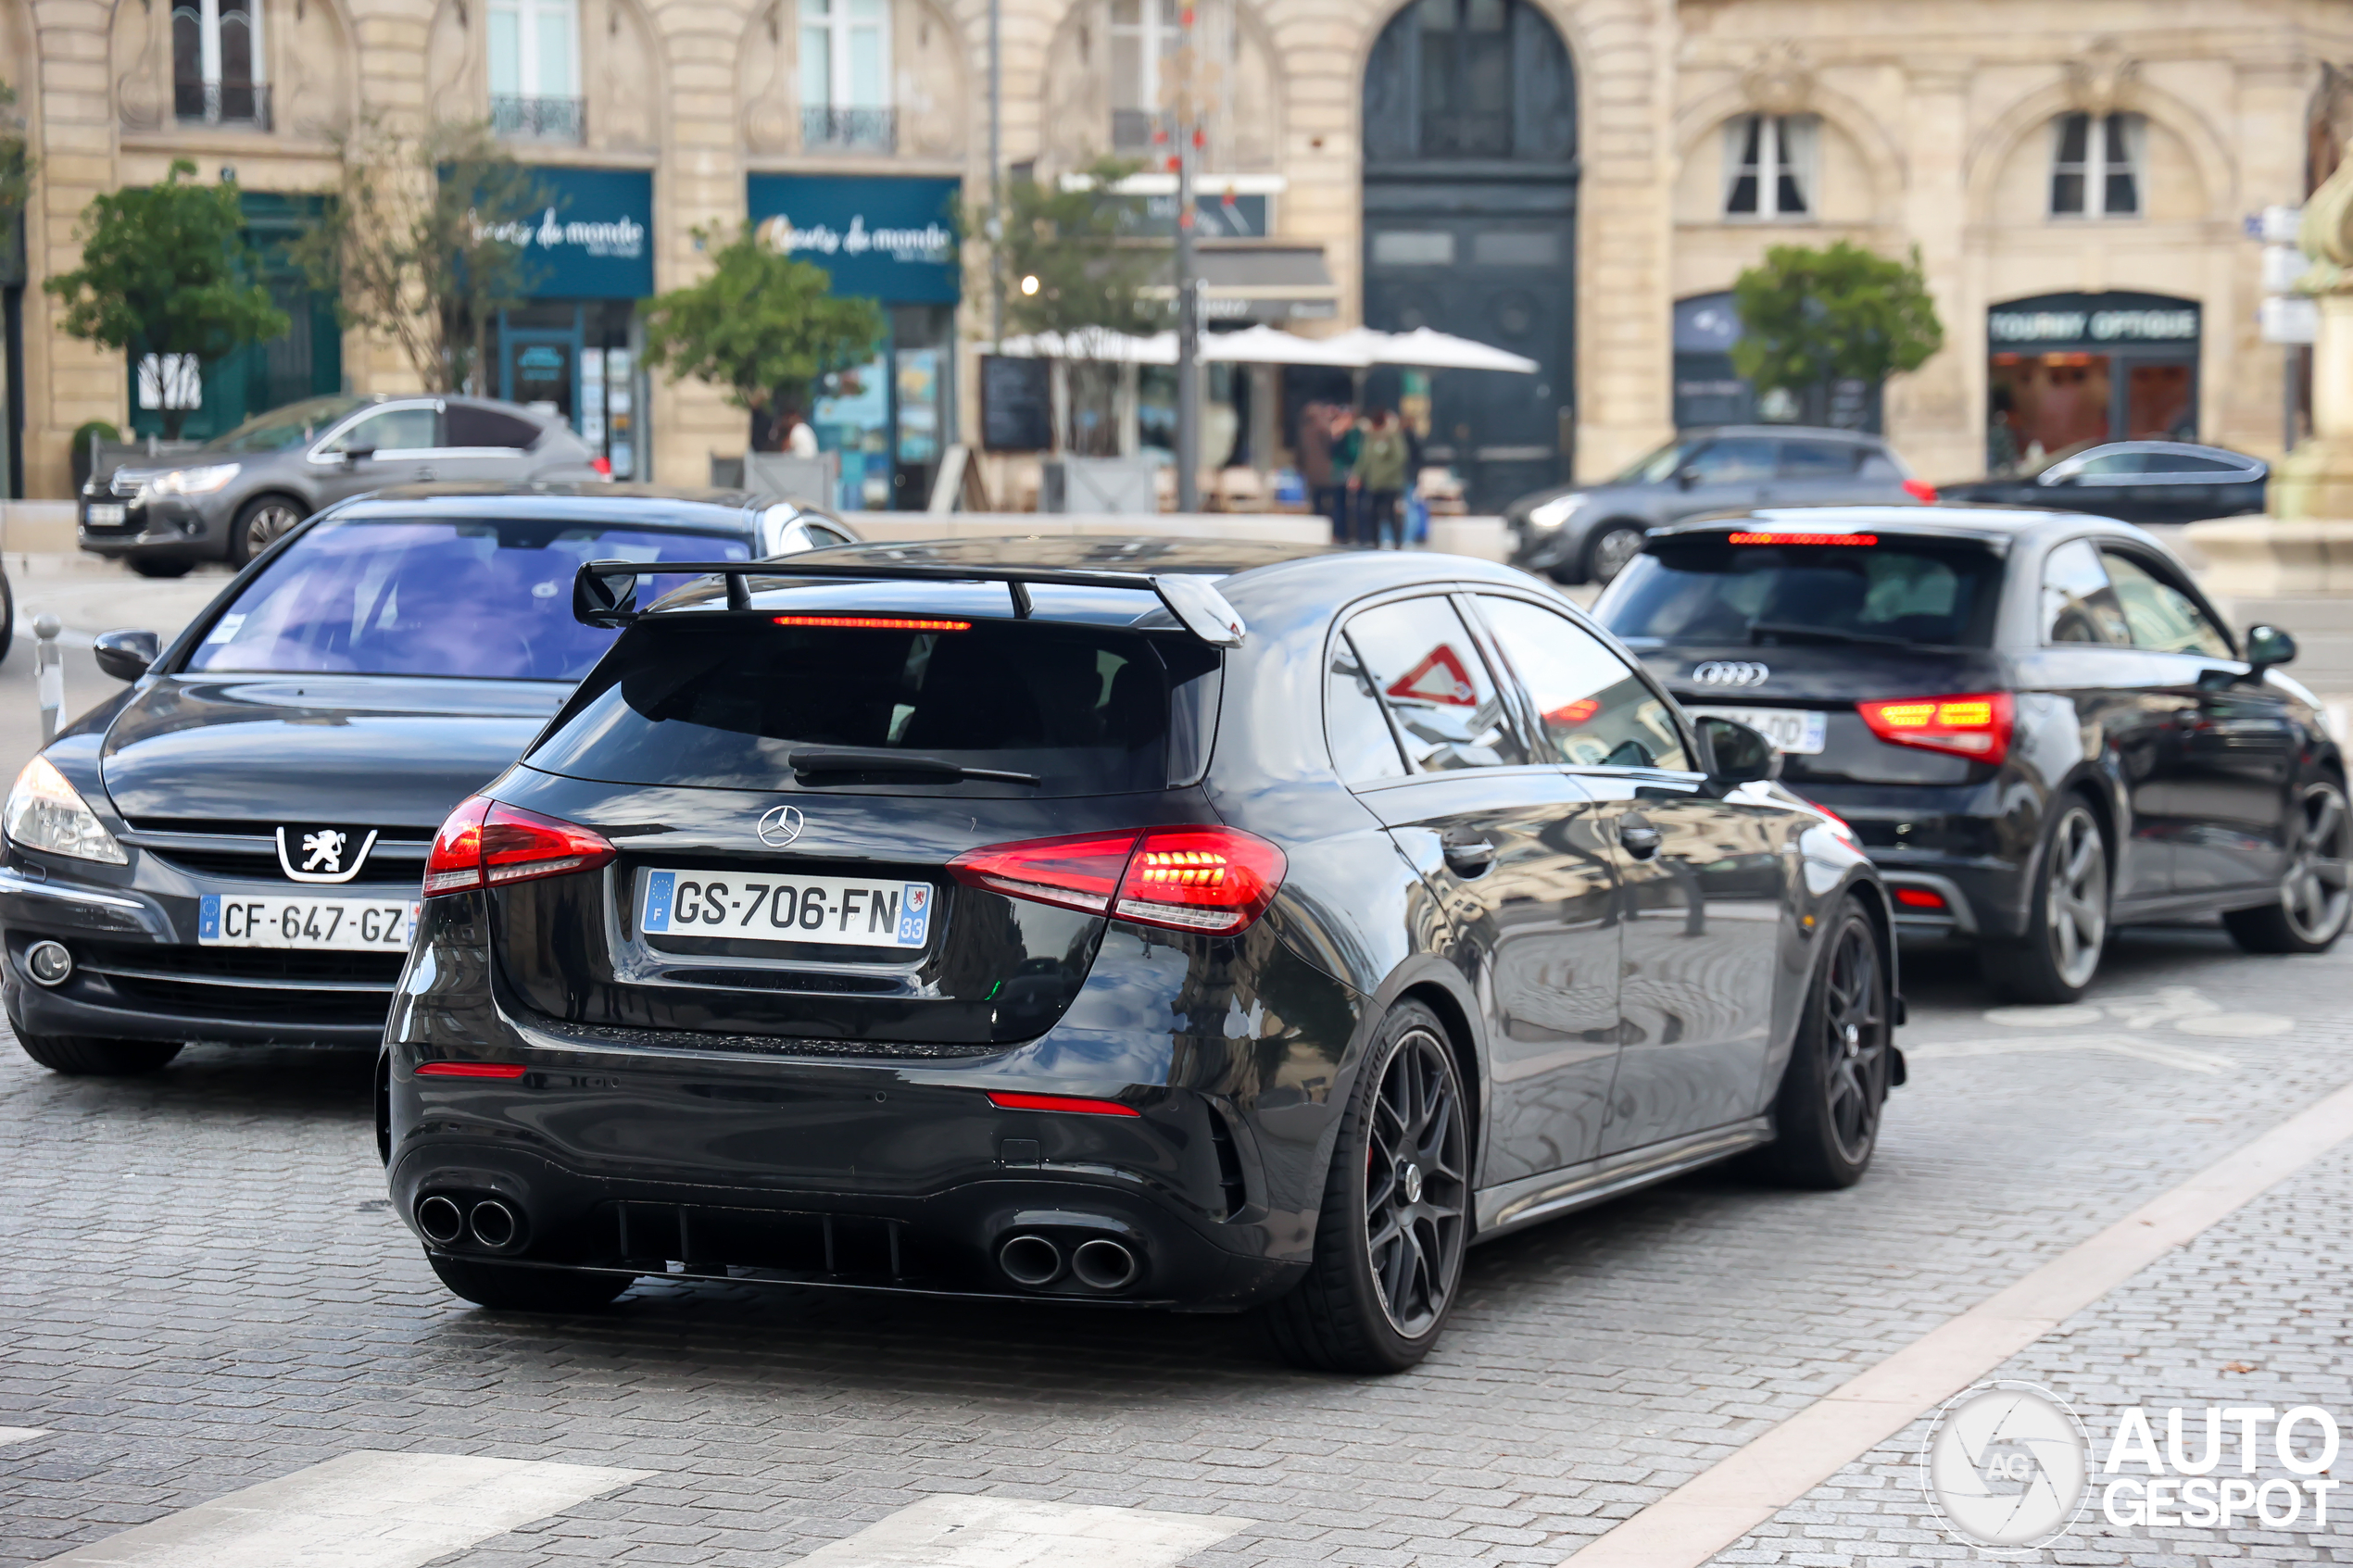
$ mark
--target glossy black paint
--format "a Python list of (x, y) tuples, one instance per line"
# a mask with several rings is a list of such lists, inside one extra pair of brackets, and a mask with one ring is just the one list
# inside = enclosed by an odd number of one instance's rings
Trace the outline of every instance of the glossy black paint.
[[(0, 996), (20, 1031), (131, 1039), (377, 1043), (400, 959), (375, 953), (286, 955), (200, 947), (196, 928), (203, 896), (296, 892), (279, 866), (271, 836), (281, 823), (324, 822), (376, 828), (381, 838), (355, 882), (325, 889), (341, 897), (416, 887), (432, 834), (457, 802), (504, 771), (565, 699), (569, 684), (332, 674), (187, 674), (182, 667), (223, 610), (274, 556), (267, 553), (244, 569), (159, 656), (151, 633), (107, 633), (99, 650), (135, 681), (69, 724), (44, 753), (127, 850), (122, 867), (37, 852), (0, 840)], [(348, 501), (300, 524), (276, 549), (329, 518), (559, 518), (759, 540), (770, 508), (743, 496), (531, 493), (478, 495), (449, 485)], [(42, 936), (57, 936), (77, 953), (76, 975), (56, 990), (32, 985), (19, 961), (23, 948)]]
[[(891, 547), (928, 559), (1212, 571), (1250, 632), (1225, 658), (1203, 775), (1162, 793), (1046, 801), (906, 794), (618, 787), (518, 764), (491, 787), (495, 797), (606, 832), (621, 857), (602, 871), (432, 900), (386, 1032), (390, 1184), (404, 1217), (429, 1193), (497, 1193), (535, 1217), (522, 1262), (636, 1272), (673, 1261), (690, 1274), (751, 1267), (813, 1284), (1025, 1295), (995, 1264), (997, 1245), (1016, 1232), (1126, 1238), (1144, 1261), (1134, 1288), (1109, 1296), (1056, 1284), (1044, 1295), (1227, 1311), (1287, 1287), (1308, 1260), (1339, 1117), (1367, 1038), (1390, 1006), (1411, 997), (1436, 1010), (1478, 1090), (1482, 1208), (1638, 1140), (1751, 1123), (1767, 1110), (1818, 953), (1810, 930), (1839, 898), (1855, 896), (1883, 927), (1888, 913), (1869, 861), (1774, 784), (1719, 786), (1696, 774), (1538, 766), (1417, 777), (1353, 793), (1336, 775), (1322, 728), (1325, 671), (1338, 627), (1357, 608), (1459, 585), (1573, 610), (1522, 573), (1466, 559), (1391, 555), (1315, 555), (1176, 541), (1024, 541)], [(1189, 822), (1240, 827), (1282, 847), (1289, 871), (1268, 914), (1237, 937), (1199, 936), (1053, 909), (947, 884), (937, 866), (959, 849), (1032, 835)], [(886, 868), (944, 884), (932, 949), (899, 967), (844, 954), (715, 953), (703, 972), (649, 953), (632, 934), (631, 869), (676, 858), (720, 867)], [(753, 591), (751, 617), (789, 605), (1009, 614), (1002, 590), (902, 584)], [(1174, 632), (1149, 596), (1038, 592), (1036, 611)], [(1140, 1114), (1119, 1117), (996, 1109), (990, 1089), (1116, 1099)], [(1503, 841), (1491, 872), (1453, 875), (1437, 840), (1476, 820)], [(754, 827), (767, 806), (789, 797), (807, 823), (786, 850), (763, 847)], [(419, 1076), (435, 1060), (522, 1065), (513, 1082)], [(988, 1011), (984, 981), (1042, 974), (1019, 1015)], [(1665, 848), (1635, 857), (1620, 820), (1638, 810), (1658, 822)], [(727, 613), (713, 591), (689, 590), (661, 613)], [(886, 1241), (845, 1261), (840, 1236), (879, 1226)]]
[[(2122, 549), (2190, 596), (2219, 628), (2223, 621), (2158, 541), (2131, 525), (2080, 514), (1954, 508), (1892, 511), (1781, 511), (1690, 524), (1666, 534), (1757, 527), (1974, 540), (2005, 558), (2002, 594), (1990, 648), (1895, 647), (1793, 641), (1764, 646), (1679, 643), (1641, 649), (1651, 671), (1685, 703), (1825, 710), (1828, 738), (1822, 754), (1786, 758), (1784, 783), (1846, 819), (1895, 886), (1919, 885), (1960, 901), (1953, 914), (1899, 910), (1899, 923), (1913, 936), (2013, 938), (2021, 935), (2047, 824), (2064, 797), (2090, 800), (2109, 842), (2114, 919), (2120, 922), (2256, 907), (2277, 900), (2293, 787), (2316, 776), (2344, 781), (2345, 760), (2313, 696), (2281, 670), (2259, 671), (2245, 659), (2084, 644), (2044, 644), (2041, 596), (2045, 562), (2052, 549), (2077, 539)], [(1996, 691), (2014, 693), (2015, 727), (2007, 759), (1998, 766), (1881, 742), (1855, 711), (1860, 700)], [(1730, 689), (1699, 684), (1694, 672), (1711, 661), (1758, 661), (1771, 670), (1764, 684)], [(1615, 594), (1593, 607), (1606, 623)]]
[(1992, 503), (2100, 516), (2138, 525), (2176, 523), (2263, 512), (2270, 470), (2263, 460), (2226, 449), (2173, 442), (2137, 440), (2100, 445), (2059, 458), (2037, 472), (1943, 485), (1939, 496), (1948, 504)]

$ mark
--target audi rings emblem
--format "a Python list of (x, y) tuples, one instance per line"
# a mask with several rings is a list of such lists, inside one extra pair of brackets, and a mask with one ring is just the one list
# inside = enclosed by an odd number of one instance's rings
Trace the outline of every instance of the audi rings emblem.
[(1690, 677), (1697, 684), (1715, 686), (1745, 687), (1762, 684), (1769, 678), (1769, 668), (1763, 663), (1745, 661), (1708, 661), (1696, 664)]
[(770, 847), (781, 847), (794, 843), (804, 830), (803, 813), (796, 807), (786, 805), (770, 809), (759, 821), (757, 832), (761, 841)]

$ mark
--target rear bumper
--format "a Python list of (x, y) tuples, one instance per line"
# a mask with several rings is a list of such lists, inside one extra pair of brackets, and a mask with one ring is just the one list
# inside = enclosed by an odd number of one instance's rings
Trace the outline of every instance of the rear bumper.
[(2014, 939), (2026, 931), (2032, 848), (2039, 828), (2039, 812), (2019, 810), (2013, 795), (2009, 814), (1997, 809), (2005, 796), (1998, 779), (1974, 785), (1922, 786), (1793, 782), (1790, 787), (1838, 814), (1854, 829), (1890, 888), (1899, 935), (1908, 939)]

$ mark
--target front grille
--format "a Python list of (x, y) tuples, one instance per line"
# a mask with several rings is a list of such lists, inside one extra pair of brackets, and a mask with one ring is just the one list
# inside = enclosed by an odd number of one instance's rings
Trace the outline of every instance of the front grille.
[(406, 956), (399, 953), (298, 951), (82, 941), (71, 944), (80, 974), (98, 978), (127, 1002), (207, 1017), (300, 1025), (383, 1025)]
[[(155, 858), (193, 876), (242, 879), (288, 883), (274, 852), (265, 853), (222, 850), (149, 850)], [(317, 890), (322, 897), (332, 897), (335, 887), (401, 884), (413, 887), (422, 884), (422, 866), (417, 859), (391, 859), (372, 853), (354, 878), (343, 884), (292, 884)]]
[(405, 953), (314, 951), (120, 943), (85, 942), (77, 945), (77, 960), (88, 969), (155, 971), (219, 979), (294, 982), (321, 986), (349, 985), (387, 990), (398, 978)]
[[(418, 885), (431, 841), (412, 828), (377, 829), (378, 837), (356, 876), (346, 883), (296, 883), (285, 875), (277, 854), (274, 835), (278, 823), (159, 819), (132, 822), (129, 841), (161, 861), (191, 876), (263, 881), (317, 890), (321, 897), (333, 897), (337, 887)], [(369, 828), (355, 824), (357, 833), (363, 838)]]

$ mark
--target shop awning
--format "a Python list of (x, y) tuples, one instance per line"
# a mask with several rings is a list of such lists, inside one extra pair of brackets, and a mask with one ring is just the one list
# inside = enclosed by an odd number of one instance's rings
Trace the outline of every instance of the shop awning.
[[(1339, 290), (1327, 269), (1321, 245), (1304, 245), (1202, 243), (1195, 252), (1205, 317), (1212, 320), (1277, 322), (1332, 320), (1339, 314)], [(1161, 284), (1143, 292), (1165, 298), (1173, 295), (1173, 284)]]

